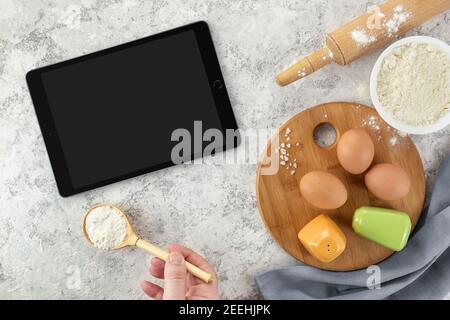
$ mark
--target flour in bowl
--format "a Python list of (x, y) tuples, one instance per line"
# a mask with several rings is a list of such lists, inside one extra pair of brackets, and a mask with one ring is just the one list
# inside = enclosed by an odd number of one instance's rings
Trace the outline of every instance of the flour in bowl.
[(92, 243), (98, 248), (108, 250), (117, 248), (124, 240), (127, 234), (127, 222), (121, 213), (115, 208), (111, 206), (100, 206), (93, 209), (88, 215), (86, 219), (86, 231)]
[(448, 54), (438, 47), (434, 45), (412, 42), (396, 48), (383, 60), (377, 80), (377, 93), (378, 99), (386, 113), (401, 123), (414, 126), (421, 126), (432, 125), (447, 114), (450, 110), (450, 58)]

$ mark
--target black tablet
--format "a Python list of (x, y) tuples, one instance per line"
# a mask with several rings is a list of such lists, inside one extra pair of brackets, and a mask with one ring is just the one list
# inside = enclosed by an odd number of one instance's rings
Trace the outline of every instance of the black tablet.
[[(211, 128), (224, 134), (228, 129), (236, 131), (237, 127), (208, 27), (204, 21), (192, 24), (76, 58), (30, 71), (26, 78), (60, 194), (66, 196), (174, 165), (173, 154), (175, 148), (184, 161), (200, 157), (207, 141), (201, 140), (201, 150), (192, 146), (200, 141), (198, 135)], [(231, 145), (224, 139), (220, 151), (236, 146), (239, 142), (236, 138)], [(178, 147), (182, 144), (191, 143), (192, 149)], [(186, 133), (192, 134), (189, 141), (182, 135)]]

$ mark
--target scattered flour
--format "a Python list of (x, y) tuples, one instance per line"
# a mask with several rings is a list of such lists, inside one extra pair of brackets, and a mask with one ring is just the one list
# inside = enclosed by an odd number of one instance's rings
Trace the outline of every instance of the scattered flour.
[(397, 131), (399, 136), (405, 138), (403, 137), (407, 137), (409, 135), (405, 132), (399, 131)]
[(358, 46), (362, 46), (363, 47), (375, 41), (376, 39), (376, 37), (367, 33), (366, 31), (361, 28), (357, 28), (351, 32), (351, 36)]
[(286, 168), (286, 170), (292, 169), (290, 171), (290, 175), (294, 175), (296, 172), (296, 168), (298, 167), (297, 163), (297, 159), (290, 160), (289, 148), (290, 150), (291, 148), (294, 144), (297, 148), (299, 146), (299, 142), (293, 143), (292, 144), (289, 142), (291, 138), (290, 135), (293, 131), (289, 128), (288, 127), (285, 131), (284, 135), (285, 139), (286, 142), (281, 143), (276, 150), (276, 153), (279, 154), (280, 160), (280, 165)]
[(381, 66), (377, 84), (377, 94), (380, 102), (386, 112), (401, 123), (417, 126), (431, 125), (447, 114), (450, 109), (450, 56), (434, 45), (425, 44), (409, 43), (395, 49), (392, 54), (386, 57)]
[(371, 116), (362, 121), (362, 126), (369, 127), (374, 130), (377, 131), (381, 130), (379, 125), (376, 117), (375, 116)]
[(98, 248), (108, 250), (117, 248), (124, 240), (127, 234), (127, 224), (125, 219), (119, 211), (111, 206), (100, 206), (92, 210), (87, 217), (86, 222), (86, 231), (92, 243)]
[(304, 76), (308, 75), (305, 68), (304, 67), (298, 71), (298, 77), (301, 78), (306, 77)]
[(359, 98), (369, 100), (370, 98), (370, 83), (367, 81), (358, 81), (356, 88), (356, 92)]
[(405, 22), (407, 21), (411, 14), (408, 12), (404, 10), (403, 6), (399, 5), (394, 8), (394, 12), (392, 18), (386, 21), (385, 24), (386, 27), (388, 32), (388, 35), (392, 37), (396, 35), (398, 31), (400, 26)]
[[(374, 29), (385, 29), (389, 37), (395, 37), (401, 25), (407, 21), (410, 17), (411, 13), (405, 10), (403, 6), (399, 5), (394, 8), (392, 13), (389, 19), (385, 20), (386, 14), (380, 11), (378, 6), (373, 7), (369, 7), (368, 12), (374, 12), (374, 14), (368, 18), (372, 22), (368, 24), (367, 29), (371, 30)], [(364, 47), (376, 41), (377, 37), (373, 35), (369, 33), (371, 32), (359, 27), (350, 32), (353, 41), (360, 47)], [(372, 21), (374, 18), (377, 22), (376, 23)]]
[(388, 135), (387, 139), (391, 146), (395, 146), (400, 143), (400, 144), (404, 144), (405, 139), (408, 135), (405, 133), (392, 128), (389, 126), (381, 125), (378, 120), (376, 116), (370, 116), (362, 120), (360, 127), (367, 128), (371, 130), (375, 135), (377, 141), (382, 141), (384, 135)]
[(399, 139), (395, 136), (394, 136), (392, 137), (391, 137), (389, 141), (391, 146), (395, 146), (397, 144), (398, 140)]

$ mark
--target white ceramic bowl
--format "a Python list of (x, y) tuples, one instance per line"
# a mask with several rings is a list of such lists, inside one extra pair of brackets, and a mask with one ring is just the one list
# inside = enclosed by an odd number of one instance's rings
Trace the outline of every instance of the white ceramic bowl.
[(403, 132), (413, 134), (428, 134), (439, 130), (450, 124), (450, 112), (449, 112), (435, 123), (431, 125), (423, 126), (415, 126), (402, 123), (395, 119), (385, 112), (381, 103), (379, 102), (377, 92), (377, 78), (382, 64), (386, 56), (390, 55), (395, 48), (411, 42), (430, 44), (434, 45), (440, 48), (450, 56), (450, 46), (444, 42), (435, 38), (424, 36), (413, 36), (404, 38), (395, 42), (385, 49), (378, 58), (372, 70), (370, 78), (370, 93), (372, 102), (380, 116), (391, 126)]

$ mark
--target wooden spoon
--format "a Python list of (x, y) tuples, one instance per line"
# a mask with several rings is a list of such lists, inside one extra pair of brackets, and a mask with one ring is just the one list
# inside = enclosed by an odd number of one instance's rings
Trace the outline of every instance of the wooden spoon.
[[(142, 239), (137, 235), (130, 223), (126, 215), (123, 210), (118, 207), (114, 205), (106, 204), (100, 204), (92, 207), (87, 211), (84, 217), (82, 227), (84, 235), (86, 239), (90, 244), (94, 246), (94, 245), (89, 236), (86, 229), (86, 221), (88, 216), (92, 211), (94, 209), (99, 207), (106, 206), (114, 208), (117, 212), (117, 214), (121, 215), (125, 220), (127, 224), (127, 234), (123, 242), (118, 246), (113, 249), (120, 249), (129, 246), (135, 246), (145, 250), (151, 254), (155, 256), (164, 261), (166, 261), (168, 257), (169, 253), (166, 251)], [(210, 283), (212, 280), (212, 275), (208, 273), (188, 262), (186, 262), (186, 266), (187, 270), (195, 276), (207, 283)]]

